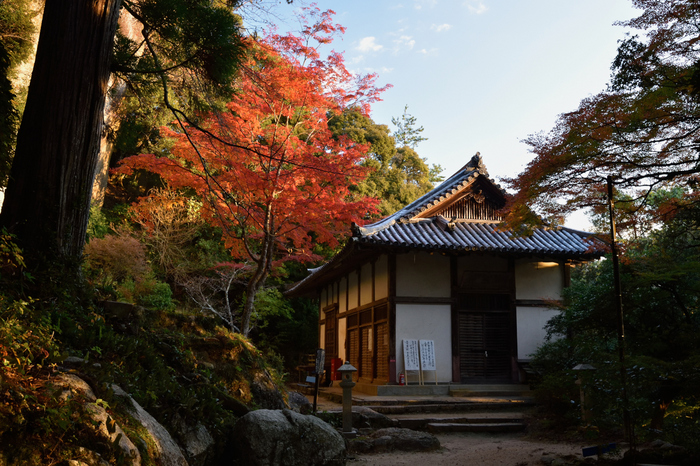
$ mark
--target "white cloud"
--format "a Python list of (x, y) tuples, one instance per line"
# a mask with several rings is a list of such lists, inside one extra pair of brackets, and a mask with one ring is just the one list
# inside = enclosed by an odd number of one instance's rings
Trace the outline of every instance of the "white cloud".
[(376, 38), (372, 36), (368, 36), (360, 40), (360, 42), (357, 49), (363, 52), (373, 51), (377, 51), (382, 50), (383, 46), (378, 44), (375, 42)]
[(419, 10), (423, 8), (423, 6), (431, 7), (431, 8), (436, 6), (437, 2), (437, 0), (416, 0), (414, 4), (414, 9)]
[(434, 30), (439, 33), (442, 32), (450, 30), (452, 27), (452, 25), (446, 23), (444, 24), (439, 25), (433, 24), (430, 29)]
[(488, 7), (480, 0), (466, 0), (464, 5), (466, 5), (469, 11), (474, 14), (481, 14), (487, 11)]
[(410, 50), (415, 46), (415, 40), (411, 36), (403, 35), (397, 39), (393, 41), (396, 44), (395, 51), (399, 51), (401, 49), (406, 48)]

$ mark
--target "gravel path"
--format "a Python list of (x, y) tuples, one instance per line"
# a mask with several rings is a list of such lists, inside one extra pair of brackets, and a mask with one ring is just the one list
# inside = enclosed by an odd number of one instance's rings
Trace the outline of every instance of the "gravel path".
[(348, 465), (360, 464), (381, 466), (406, 465), (416, 466), (425, 465), (454, 466), (470, 465), (483, 466), (511, 466), (542, 465), (541, 459), (543, 455), (553, 455), (559, 457), (567, 455), (573, 455), (582, 459), (581, 448), (589, 445), (580, 445), (540, 441), (528, 438), (523, 434), (497, 434), (452, 433), (435, 435), (440, 441), (442, 449), (432, 452), (396, 452), (367, 455), (356, 455), (354, 459), (348, 461)]

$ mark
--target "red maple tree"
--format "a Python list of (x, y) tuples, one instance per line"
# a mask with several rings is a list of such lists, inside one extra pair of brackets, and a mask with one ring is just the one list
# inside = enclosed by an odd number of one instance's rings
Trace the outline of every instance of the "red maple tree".
[(194, 190), (203, 203), (202, 215), (206, 220), (222, 228), (226, 245), (234, 258), (249, 261), (252, 266), (239, 328), (242, 334), (249, 334), (256, 293), (263, 287), (275, 261), (283, 259), (315, 260), (314, 245), (321, 243), (335, 248), (351, 222), (358, 222), (375, 212), (378, 200), (354, 196), (350, 188), (368, 174), (361, 163), (368, 148), (343, 138), (334, 139), (327, 125), (327, 117), (352, 105), (367, 115), (370, 106), (384, 89), (375, 87), (376, 75), (354, 76), (345, 68), (342, 54), (334, 51), (325, 59), (320, 56), (319, 47), (332, 42), (334, 36), (344, 32), (344, 28), (332, 22), (334, 12), (306, 9), (301, 35), (267, 33), (262, 39), (248, 41), (248, 54), (234, 94), (225, 113), (203, 115), (201, 126), (185, 123), (161, 130), (176, 142), (167, 156), (144, 154), (125, 159), (118, 170), (123, 173), (144, 169), (159, 174), (173, 189)]

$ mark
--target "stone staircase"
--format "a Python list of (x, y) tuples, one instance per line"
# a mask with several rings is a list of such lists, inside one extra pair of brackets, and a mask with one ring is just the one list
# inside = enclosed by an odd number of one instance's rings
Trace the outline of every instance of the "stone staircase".
[[(396, 420), (399, 426), (410, 429), (428, 431), (434, 433), (457, 432), (475, 432), (502, 433), (523, 431), (526, 426), (524, 419), (528, 409), (535, 405), (529, 386), (523, 385), (504, 384), (502, 385), (451, 385), (443, 396), (406, 395), (380, 396), (370, 396), (360, 393), (353, 393), (353, 405), (366, 407)], [(321, 395), (335, 402), (342, 403), (342, 393), (336, 389), (326, 389)]]

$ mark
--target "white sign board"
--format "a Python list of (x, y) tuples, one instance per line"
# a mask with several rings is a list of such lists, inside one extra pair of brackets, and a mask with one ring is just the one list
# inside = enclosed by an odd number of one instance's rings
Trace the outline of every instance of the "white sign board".
[(435, 351), (434, 344), (434, 340), (419, 340), (420, 350), (420, 355), (421, 369), (424, 371), (436, 371)]
[(403, 340), (404, 369), (404, 370), (409, 371), (420, 371), (419, 361), (419, 357), (418, 340)]

